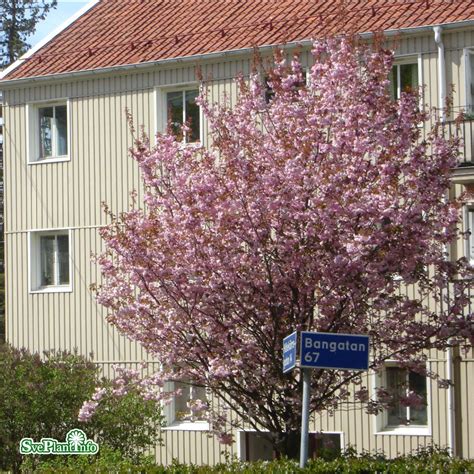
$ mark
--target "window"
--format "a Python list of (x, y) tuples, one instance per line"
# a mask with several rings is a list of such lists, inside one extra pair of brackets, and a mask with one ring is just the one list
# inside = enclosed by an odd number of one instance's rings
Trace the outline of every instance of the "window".
[[(191, 90), (170, 91), (166, 93), (166, 102), (167, 118), (166, 122), (171, 126), (171, 130), (173, 134), (185, 143), (195, 143), (200, 141), (201, 126), (200, 125), (200, 109), (196, 102), (199, 92), (196, 88)], [(189, 131), (183, 135), (181, 127), (185, 124), (189, 127)]]
[[(377, 416), (377, 431), (393, 434), (413, 434), (424, 435), (429, 434), (428, 411), (428, 393), (427, 378), (424, 376), (404, 368), (401, 368), (393, 364), (388, 364), (383, 373), (377, 376), (379, 388), (383, 388), (388, 395), (392, 400), (389, 407), (381, 414)], [(412, 403), (407, 403), (410, 398)]]
[(202, 429), (208, 429), (208, 424), (199, 411), (193, 411), (190, 406), (196, 403), (207, 404), (207, 398), (206, 388), (201, 386), (196, 386), (191, 383), (182, 381), (184, 382), (168, 382), (166, 389), (168, 391), (181, 390), (181, 394), (174, 396), (172, 402), (166, 405), (164, 411), (168, 427), (173, 429), (177, 428)]
[(470, 115), (474, 113), (474, 49), (466, 49), (465, 52), (466, 84), (466, 113)]
[(54, 161), (64, 161), (68, 159), (68, 152), (69, 148), (68, 139), (68, 106), (64, 103), (59, 104), (49, 104), (33, 105), (29, 106), (29, 131), (28, 135), (29, 141), (29, 157), (28, 161), (31, 163), (40, 163)]
[(265, 89), (264, 93), (265, 97), (265, 102), (268, 104), (274, 97), (275, 93), (273, 89), (270, 84), (270, 80), (269, 76), (265, 76), (264, 79), (264, 83)]
[[(411, 371), (397, 367), (386, 367), (387, 390), (398, 400), (387, 411), (387, 418), (388, 426), (410, 425), (427, 426), (427, 406), (426, 402), (427, 396), (426, 377)], [(400, 400), (409, 395), (410, 393), (414, 393), (419, 396), (422, 401), (417, 407), (405, 406)]]
[(466, 207), (464, 214), (464, 221), (465, 243), (465, 255), (467, 260), (472, 264), (474, 264), (474, 207)]
[[(268, 438), (268, 433), (261, 433), (254, 431), (240, 431), (238, 435), (239, 457), (241, 461), (252, 462), (262, 460), (266, 460), (270, 461), (275, 459), (275, 455), (272, 444)], [(319, 432), (317, 433), (309, 433), (309, 439), (308, 454), (309, 458), (318, 458), (324, 454), (325, 458), (334, 458), (340, 455), (343, 445), (343, 433), (339, 432)]]
[(389, 76), (390, 82), (390, 91), (393, 99), (399, 99), (402, 92), (407, 92), (417, 90), (419, 86), (419, 78), (418, 63), (408, 63), (404, 64), (398, 64), (394, 65)]
[(41, 107), (38, 109), (39, 127), (39, 159), (44, 159), (63, 156), (67, 156), (67, 109), (66, 105), (47, 107)]
[[(275, 93), (273, 89), (270, 84), (271, 81), (270, 76), (266, 75), (264, 78), (264, 88), (265, 102), (268, 104), (274, 97)], [(293, 87), (293, 91), (297, 92), (298, 91), (303, 88), (308, 84), (308, 70), (303, 69), (302, 73), (303, 77), (302, 81), (297, 83)]]
[(42, 292), (53, 291), (70, 291), (71, 287), (70, 241), (69, 231), (49, 231), (47, 232), (34, 232), (30, 233), (30, 288), (33, 292), (38, 291)]

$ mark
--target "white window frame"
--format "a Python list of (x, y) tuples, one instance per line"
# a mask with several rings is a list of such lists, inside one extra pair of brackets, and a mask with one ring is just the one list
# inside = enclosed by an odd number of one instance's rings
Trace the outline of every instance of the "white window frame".
[[(471, 242), (473, 243), (472, 247), (474, 247), (474, 225), (470, 235), (465, 238), (464, 247), (465, 257), (471, 265), (474, 265), (474, 251), (471, 255)], [(473, 212), (473, 223), (474, 221), (474, 203), (468, 203), (463, 206), (463, 230), (466, 234), (470, 228), (469, 223), (469, 214)]]
[[(432, 429), (431, 408), (432, 404), (431, 399), (431, 386), (430, 379), (426, 376), (427, 417), (427, 426), (413, 425), (409, 425), (389, 426), (387, 418), (388, 415), (386, 409), (374, 417), (374, 435), (417, 436), (432, 436)], [(386, 373), (384, 369), (382, 372), (372, 374), (372, 387), (374, 395), (376, 396), (376, 390), (378, 387), (382, 387), (386, 388)], [(386, 361), (385, 367), (397, 367), (400, 365), (393, 361)]]
[[(400, 98), (401, 89), (400, 70), (400, 66), (410, 64), (417, 64), (418, 72), (418, 81), (419, 87), (423, 87), (423, 68), (422, 53), (412, 55), (399, 55), (394, 57), (393, 67), (397, 67), (397, 80), (398, 88), (396, 92), (397, 100)], [(423, 94), (424, 88), (421, 89), (420, 104), (420, 108), (422, 108), (424, 100)]]
[[(197, 90), (199, 91), (199, 84), (194, 82), (195, 83), (187, 83), (170, 86), (155, 88), (154, 92), (155, 94), (155, 133), (165, 133), (167, 129), (168, 121), (167, 94), (173, 92), (180, 92), (185, 93), (186, 91)], [(201, 146), (204, 142), (204, 125), (203, 112), (201, 107), (199, 107), (199, 142), (186, 142), (184, 136), (182, 142), (183, 146)], [(183, 121), (184, 119), (185, 110), (183, 107)]]
[[(30, 165), (39, 165), (44, 164), (70, 161), (71, 157), (71, 108), (69, 99), (60, 99), (52, 101), (44, 101), (31, 103), (27, 104), (26, 110), (27, 116), (27, 163)], [(66, 105), (67, 127), (67, 154), (45, 158), (40, 158), (39, 125), (39, 111), (41, 108), (62, 106)], [(54, 155), (56, 144), (53, 138), (53, 155)], [(53, 134), (56, 132), (53, 127)]]
[[(194, 431), (207, 431), (210, 429), (210, 425), (207, 421), (201, 420), (176, 420), (176, 410), (175, 397), (173, 397), (171, 401), (168, 403), (163, 404), (163, 412), (166, 422), (166, 426), (161, 429), (164, 430), (171, 430)], [(164, 389), (167, 393), (175, 390), (175, 382), (165, 382)], [(193, 387), (191, 383), (191, 391)]]
[(465, 73), (465, 105), (467, 110), (465, 112), (468, 114), (474, 114), (474, 104), (473, 102), (474, 90), (471, 90), (474, 86), (472, 83), (473, 79), (471, 71), (471, 66), (474, 60), (474, 47), (467, 47), (463, 50)]
[[(73, 284), (73, 260), (72, 256), (73, 250), (73, 242), (71, 228), (58, 228), (56, 229), (37, 229), (28, 231), (28, 270), (29, 294), (60, 293), (72, 292)], [(47, 236), (68, 235), (69, 261), (69, 284), (63, 285), (55, 285), (41, 286), (41, 259), (40, 236)]]
[[(245, 434), (257, 432), (257, 430), (248, 428), (250, 429), (241, 429), (237, 431), (236, 441), (237, 447), (237, 456), (240, 461), (244, 462), (247, 457), (247, 451), (245, 441)], [(308, 434), (324, 435), (325, 434), (335, 434), (340, 436), (341, 454), (345, 448), (345, 433), (342, 431), (309, 431)], [(269, 432), (266, 430), (262, 430), (262, 432)]]

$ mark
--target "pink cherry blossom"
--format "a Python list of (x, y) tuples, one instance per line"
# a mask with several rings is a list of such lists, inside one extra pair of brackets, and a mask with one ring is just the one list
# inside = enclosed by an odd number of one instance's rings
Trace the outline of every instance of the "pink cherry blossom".
[[(111, 223), (100, 231), (107, 250), (97, 257), (104, 278), (96, 297), (109, 311), (108, 320), (124, 335), (142, 345), (161, 365), (162, 369), (142, 383), (144, 387), (162, 387), (159, 397), (170, 400), (174, 393), (164, 390), (166, 380), (185, 380), (206, 386), (219, 402), (204, 406), (213, 431), (224, 442), (230, 442), (229, 427), (243, 424), (275, 433), (296, 431), (299, 427), (301, 388), (299, 371), (282, 374), (282, 338), (297, 329), (371, 335), (371, 369), (380, 371), (385, 360), (398, 360), (402, 366), (423, 371), (423, 351), (474, 342), (472, 318), (464, 292), (471, 283), (471, 271), (463, 261), (448, 262), (445, 248), (457, 235), (459, 203), (444, 200), (459, 153), (459, 141), (446, 138), (439, 123), (425, 133), (419, 125), (432, 119), (420, 104), (418, 93), (404, 93), (397, 102), (390, 98), (388, 76), (392, 66), (393, 53), (377, 45), (368, 48), (351, 39), (316, 41), (312, 52), (314, 61), (305, 87), (298, 57), (286, 62), (283, 52), (276, 53), (275, 68), (267, 74), (275, 95), (266, 103), (261, 75), (253, 73), (249, 84), (241, 77), (236, 79), (240, 92), (236, 103), (209, 104), (205, 84), (199, 100), (210, 130), (211, 147), (184, 146), (169, 134), (158, 134), (153, 148), (146, 139), (138, 140), (132, 154), (140, 168), (145, 190), (142, 204), (134, 193), (131, 210), (118, 216), (110, 215)], [(312, 374), (311, 411), (334, 411), (351, 397), (350, 383), (355, 383), (359, 401), (373, 414), (389, 403), (384, 397), (370, 398), (359, 372), (316, 370)], [(120, 391), (139, 375), (121, 373)], [(404, 291), (405, 286), (416, 285), (416, 290)], [(89, 404), (82, 409), (87, 416)]]

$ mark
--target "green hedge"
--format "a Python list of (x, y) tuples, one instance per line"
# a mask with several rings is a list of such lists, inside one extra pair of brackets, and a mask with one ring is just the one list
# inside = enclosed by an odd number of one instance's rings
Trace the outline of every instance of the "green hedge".
[(437, 473), (474, 473), (474, 460), (451, 459), (445, 450), (433, 449), (419, 451), (416, 455), (405, 456), (390, 460), (386, 459), (383, 455), (365, 454), (357, 456), (350, 452), (345, 455), (331, 461), (320, 459), (310, 461), (305, 469), (299, 469), (297, 461), (285, 460), (268, 462), (264, 461), (252, 463), (230, 462), (213, 467), (205, 466), (184, 465), (175, 462), (171, 466), (165, 467), (154, 464), (150, 458), (143, 458), (139, 464), (134, 464), (122, 458), (120, 454), (107, 450), (102, 450), (101, 454), (94, 458), (87, 457), (60, 459), (41, 464), (34, 472), (54, 472), (71, 473), (80, 472), (103, 473), (126, 472), (135, 473), (178, 474), (209, 474), (226, 473), (259, 474), (267, 473), (276, 474), (311, 473), (319, 474), (340, 473), (388, 473), (392, 474), (424, 473), (428, 474)]

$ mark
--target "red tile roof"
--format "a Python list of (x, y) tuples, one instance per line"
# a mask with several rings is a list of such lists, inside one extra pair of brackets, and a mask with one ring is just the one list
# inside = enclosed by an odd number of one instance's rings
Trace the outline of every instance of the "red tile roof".
[(7, 75), (7, 80), (140, 63), (252, 47), (256, 45), (269, 45), (302, 40), (342, 33), (359, 33), (442, 24), (474, 19), (474, 2), (467, 0), (102, 0)]

